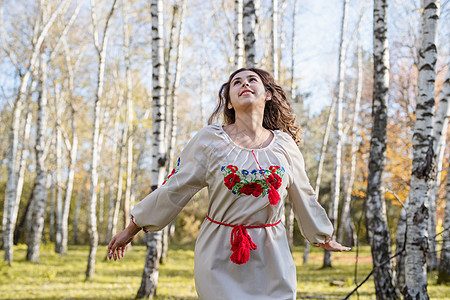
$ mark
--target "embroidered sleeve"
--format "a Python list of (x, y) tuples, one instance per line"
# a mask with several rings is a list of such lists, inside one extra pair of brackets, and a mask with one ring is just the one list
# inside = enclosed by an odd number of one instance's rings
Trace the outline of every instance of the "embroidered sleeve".
[(209, 154), (207, 132), (202, 128), (189, 142), (184, 148), (180, 155), (174, 168), (167, 176), (162, 185), (148, 195), (132, 209), (131, 214), (136, 225), (150, 231), (156, 231), (161, 229), (171, 222), (195, 194), (201, 189), (206, 186), (206, 175), (208, 166)]
[(288, 185), (288, 193), (289, 199), (293, 205), (293, 209), (302, 235), (312, 244), (317, 246), (330, 241), (333, 233), (333, 226), (328, 217), (324, 209), (320, 204), (317, 199), (316, 193), (310, 184), (305, 169), (304, 160), (302, 154), (293, 140), (289, 143), (288, 148), (290, 164), (292, 168), (291, 179)]

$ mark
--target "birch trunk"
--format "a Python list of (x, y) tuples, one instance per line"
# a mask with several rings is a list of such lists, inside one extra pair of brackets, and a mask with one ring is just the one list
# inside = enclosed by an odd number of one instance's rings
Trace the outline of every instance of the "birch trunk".
[(244, 65), (244, 47), (243, 24), (243, 0), (235, 0), (235, 38), (234, 42), (235, 48), (234, 46), (235, 54), (235, 68), (238, 69), (243, 67)]
[(122, 131), (122, 139), (121, 143), (119, 147), (119, 152), (118, 156), (119, 162), (117, 175), (116, 180), (117, 178), (116, 187), (116, 193), (114, 199), (114, 208), (112, 226), (111, 236), (115, 235), (117, 231), (117, 226), (120, 209), (121, 199), (122, 201), (123, 181), (123, 153), (126, 135), (126, 133)]
[(293, 9), (292, 19), (293, 21), (292, 27), (291, 48), (291, 81), (290, 90), (291, 100), (293, 103), (296, 98), (296, 94), (295, 89), (296, 91), (295, 78), (295, 52), (296, 46), (295, 48), (296, 43), (295, 39), (296, 31), (296, 17), (298, 13), (298, 5), (299, 1), (298, 0), (294, 0)]
[[(357, 90), (354, 108), (352, 121), (351, 150), (351, 162), (348, 182), (347, 189), (345, 195), (341, 217), (341, 222), (339, 227), (338, 236), (338, 241), (343, 244), (344, 240), (344, 233), (351, 233), (351, 222), (350, 211), (351, 197), (355, 174), (356, 160), (356, 153), (358, 149), (358, 142), (356, 138), (356, 134), (358, 122), (358, 116), (360, 109), (360, 103), (362, 91), (363, 74), (362, 65), (362, 51), (360, 43), (358, 38), (357, 47), (358, 78)], [(347, 240), (351, 239), (353, 236), (347, 236)], [(353, 244), (348, 246), (353, 246), (354, 242)]]
[[(19, 206), (22, 193), (24, 179), (24, 175), (26, 167), (25, 143), (29, 140), (31, 123), (32, 115), (29, 107), (28, 106), (26, 116), (24, 122), (22, 134), (22, 146), (18, 154), (19, 160), (18, 176), (17, 179), (16, 195), (12, 217), (10, 224), (14, 224), (14, 228), (17, 221)], [(23, 226), (22, 219), (19, 226), (15, 228), (13, 238), (13, 244), (17, 245)], [(4, 236), (4, 238), (11, 238), (8, 236)], [(8, 215), (4, 214), (4, 218)], [(3, 245), (7, 245), (4, 242)], [(12, 251), (12, 248), (8, 249)], [(4, 223), (3, 227), (4, 225), (8, 223)], [(6, 221), (6, 218), (3, 219)], [(27, 208), (29, 207), (27, 204)], [(4, 206), (7, 207), (7, 205)]]
[(396, 286), (398, 290), (402, 291), (404, 287), (405, 283), (405, 253), (404, 253), (406, 238), (406, 210), (407, 200), (405, 204), (402, 208), (401, 213), (399, 219), (397, 223), (396, 234), (396, 253), (404, 252), (396, 256)]
[(243, 17), (244, 46), (245, 48), (245, 63), (246, 67), (256, 67), (256, 40), (255, 36), (256, 26), (256, 5), (254, 0), (244, 0)]
[(278, 53), (277, 49), (278, 39), (278, 0), (272, 0), (272, 11), (271, 9), (272, 16), (271, 20), (272, 24), (271, 31), (271, 63), (272, 71), (275, 82), (278, 82)]
[[(130, 219), (130, 210), (133, 166), (133, 100), (132, 96), (133, 88), (131, 69), (130, 32), (128, 18), (124, 16), (124, 41), (126, 77), (126, 117), (126, 124), (127, 128), (126, 133), (127, 153), (126, 168), (126, 182), (124, 204), (124, 227), (128, 226)], [(129, 14), (128, 2), (123, 0), (123, 7), (125, 16)]]
[[(182, 0), (179, 21), (180, 26), (179, 28), (177, 40), (177, 54), (175, 64), (175, 75), (171, 90), (170, 121), (169, 143), (168, 144), (169, 148), (167, 152), (168, 154), (168, 162), (172, 162), (175, 155), (175, 147), (177, 136), (177, 118), (178, 96), (179, 87), (181, 76), (181, 70), (183, 50), (183, 40), (184, 28), (186, 5), (186, 1)], [(161, 261), (165, 260), (167, 257), (168, 249), (168, 245), (169, 229), (174, 230), (174, 221), (170, 225), (163, 230), (162, 246)]]
[(5, 205), (4, 216), (6, 212), (5, 224), (2, 225), (3, 246), (5, 253), (5, 261), (11, 264), (13, 260), (13, 252), (12, 248), (13, 242), (13, 234), (15, 226), (13, 214), (14, 215), (16, 199), (22, 195), (17, 194), (18, 172), (17, 159), (20, 119), (21, 114), (27, 95), (27, 91), (32, 72), (35, 72), (39, 57), (41, 47), (48, 34), (50, 28), (53, 24), (56, 18), (64, 9), (69, 0), (65, 0), (60, 3), (50, 16), (44, 20), (45, 22), (41, 31), (38, 21), (34, 29), (33, 47), (32, 54), (24, 75), (22, 76), (17, 98), (13, 106), (12, 119), (9, 141), (10, 145), (8, 161), (8, 177), (6, 185), (4, 204)]
[(97, 171), (99, 155), (98, 151), (99, 145), (99, 139), (101, 102), (103, 91), (106, 52), (108, 41), (108, 25), (115, 8), (117, 0), (114, 1), (107, 17), (105, 26), (103, 30), (103, 39), (100, 45), (98, 38), (96, 13), (95, 10), (95, 1), (91, 0), (93, 25), (94, 29), (94, 41), (98, 56), (98, 63), (97, 86), (94, 109), (94, 125), (92, 137), (91, 154), (91, 172), (90, 199), (88, 207), (88, 221), (89, 243), (90, 248), (86, 273), (86, 280), (92, 279), (95, 273), (95, 259), (98, 243), (97, 217), (96, 213), (97, 199), (97, 192), (98, 176)]
[[(163, 31), (163, 4), (162, 0), (151, 0), (152, 31), (152, 76), (153, 88), (152, 92), (153, 102), (153, 134), (152, 157), (151, 188), (153, 192), (163, 180), (165, 163), (167, 159), (165, 151), (164, 139), (165, 127), (164, 120), (165, 110), (163, 105), (164, 101), (164, 54)], [(143, 274), (140, 288), (137, 294), (137, 298), (150, 298), (156, 294), (159, 272), (159, 263), (161, 255), (161, 231), (146, 233), (147, 245), (147, 251)]]
[(413, 157), (409, 201), (407, 208), (407, 225), (405, 283), (403, 294), (405, 299), (428, 299), (427, 286), (426, 253), (429, 251), (428, 232), (429, 206), (429, 195), (430, 183), (436, 178), (436, 171), (434, 150), (433, 121), (435, 98), (435, 67), (437, 55), (437, 22), (439, 15), (439, 1), (423, 0), (422, 7), (421, 46), (419, 52), (418, 94), (417, 99), (415, 128), (412, 141), (413, 149)]
[(439, 101), (433, 128), (434, 134), (434, 150), (436, 161), (436, 167), (437, 171), (436, 178), (430, 181), (430, 208), (429, 225), (430, 249), (427, 260), (428, 266), (428, 270), (431, 271), (437, 269), (438, 265), (437, 257), (436, 224), (436, 202), (438, 198), (438, 193), (441, 181), (441, 177), (443, 165), (443, 160), (445, 149), (448, 123), (448, 119), (450, 116), (450, 106), (448, 102), (450, 98), (450, 72), (447, 71), (446, 79), (444, 82), (441, 92), (440, 101)]
[[(450, 176), (447, 175), (446, 194), (445, 214), (444, 221), (444, 231), (442, 235), (442, 246), (441, 250), (440, 261), (438, 271), (438, 281), (437, 279), (438, 284), (448, 284), (450, 281)], [(450, 175), (450, 165), (447, 172)]]
[(62, 161), (62, 143), (61, 120), (61, 103), (62, 99), (59, 91), (55, 83), (55, 93), (56, 121), (56, 126), (55, 130), (56, 138), (55, 148), (56, 168), (55, 172), (56, 176), (56, 183), (55, 181), (56, 189), (56, 227), (55, 248), (55, 252), (61, 254), (62, 252), (62, 222), (63, 208), (62, 181), (61, 177)]
[(31, 226), (28, 239), (28, 246), (26, 260), (34, 262), (39, 262), (40, 246), (44, 226), (45, 210), (47, 198), (47, 188), (46, 190), (47, 172), (44, 154), (45, 142), (44, 140), (47, 122), (47, 58), (46, 53), (42, 51), (40, 61), (41, 76), (40, 89), (40, 93), (38, 101), (36, 143), (35, 147), (36, 155), (36, 178), (32, 193), (34, 199), (33, 210), (31, 216)]
[[(339, 56), (338, 79), (338, 95), (336, 109), (337, 109), (335, 122), (336, 130), (336, 142), (334, 166), (331, 203), (329, 209), (329, 217), (335, 229), (337, 229), (338, 208), (339, 204), (340, 190), (341, 164), (341, 155), (343, 135), (342, 128), (342, 119), (343, 103), (345, 83), (345, 51), (346, 43), (345, 39), (348, 7), (348, 0), (343, 0), (343, 14), (341, 24), (341, 28), (340, 51)], [(330, 251), (325, 251), (324, 256), (323, 267), (332, 267), (332, 257)], [(333, 239), (336, 239), (333, 234)]]
[(374, 10), (373, 14), (374, 24), (374, 55), (374, 79), (372, 112), (373, 120), (373, 126), (370, 147), (369, 167), (367, 193), (366, 208), (366, 224), (368, 237), (371, 248), (374, 270), (374, 280), (377, 299), (398, 299), (400, 295), (395, 286), (395, 278), (392, 263), (389, 259), (391, 255), (390, 236), (386, 215), (383, 179), (383, 174), (385, 166), (386, 149), (387, 141), (387, 110), (389, 82), (389, 58), (388, 41), (386, 36), (387, 28), (387, 0), (378, 0), (374, 2)]
[(79, 218), (79, 214), (83, 200), (83, 196), (84, 194), (85, 188), (88, 178), (87, 176), (84, 180), (79, 193), (77, 203), (74, 214), (74, 223), (73, 227), (74, 237), (74, 244), (79, 244), (78, 237), (78, 230)]

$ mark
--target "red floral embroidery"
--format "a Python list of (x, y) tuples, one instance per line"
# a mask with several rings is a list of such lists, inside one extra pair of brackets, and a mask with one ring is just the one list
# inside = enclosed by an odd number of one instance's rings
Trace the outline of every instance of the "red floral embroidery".
[(264, 169), (244, 170), (246, 169), (239, 170), (237, 166), (231, 165), (220, 167), (224, 177), (224, 183), (229, 190), (234, 194), (241, 195), (239, 194), (252, 195), (256, 197), (269, 195), (269, 201), (276, 204), (280, 198), (276, 190), (282, 186), (282, 178), (285, 172), (284, 167), (274, 166), (270, 166), (269, 169)]
[(238, 169), (237, 167), (233, 165), (230, 165), (226, 167), (231, 170), (232, 173), (236, 173)]
[(245, 194), (248, 195), (252, 195), (256, 197), (258, 197), (263, 191), (263, 189), (261, 185), (257, 183), (253, 182), (243, 186), (240, 191), (240, 192)]
[(271, 172), (274, 172), (280, 168), (279, 166), (270, 166), (269, 169)]
[(277, 189), (281, 186), (282, 182), (282, 180), (280, 176), (276, 174), (272, 173), (267, 178), (271, 186), (272, 186), (276, 189)]
[(224, 181), (227, 188), (231, 190), (235, 185), (237, 183), (241, 181), (240, 177), (234, 173), (232, 173), (225, 177)]

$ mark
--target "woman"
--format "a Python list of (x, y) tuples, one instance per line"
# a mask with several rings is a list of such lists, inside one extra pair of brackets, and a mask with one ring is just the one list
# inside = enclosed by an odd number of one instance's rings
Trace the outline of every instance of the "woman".
[[(285, 198), (289, 196), (302, 234), (313, 244), (331, 251), (347, 251), (351, 250), (332, 240), (333, 227), (324, 210), (320, 205), (305, 173), (303, 157), (297, 145), (299, 141), (295, 117), (282, 89), (268, 72), (254, 68), (243, 68), (232, 73), (219, 92), (219, 102), (206, 127), (200, 130), (184, 148), (175, 168), (160, 187), (138, 203), (132, 211), (132, 222), (127, 228), (112, 239), (108, 248), (109, 258), (120, 259), (124, 254), (125, 247), (141, 229), (154, 231), (161, 229), (171, 222), (197, 191), (207, 185), (210, 198), (207, 215), (201, 227), (195, 248), (195, 279), (197, 292), (200, 299), (296, 299), (296, 270), (289, 248), (284, 226), (281, 222)], [(226, 126), (210, 125), (222, 112)]]

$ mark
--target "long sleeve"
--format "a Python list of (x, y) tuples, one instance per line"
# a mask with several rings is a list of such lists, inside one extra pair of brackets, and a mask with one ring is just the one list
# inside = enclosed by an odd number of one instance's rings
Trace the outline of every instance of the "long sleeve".
[(328, 217), (324, 209), (317, 200), (317, 197), (310, 183), (305, 170), (305, 166), (303, 157), (299, 149), (293, 140), (290, 138), (287, 148), (289, 162), (291, 167), (292, 175), (287, 189), (289, 198), (293, 206), (293, 210), (302, 234), (311, 244), (316, 245), (329, 241), (333, 233), (333, 226)]
[(148, 195), (132, 209), (131, 214), (133, 222), (138, 226), (142, 227), (147, 231), (156, 231), (162, 229), (172, 221), (195, 194), (201, 189), (206, 186), (206, 176), (208, 168), (209, 154), (207, 133), (205, 127), (192, 138), (182, 151), (175, 167), (167, 177), (162, 185)]

